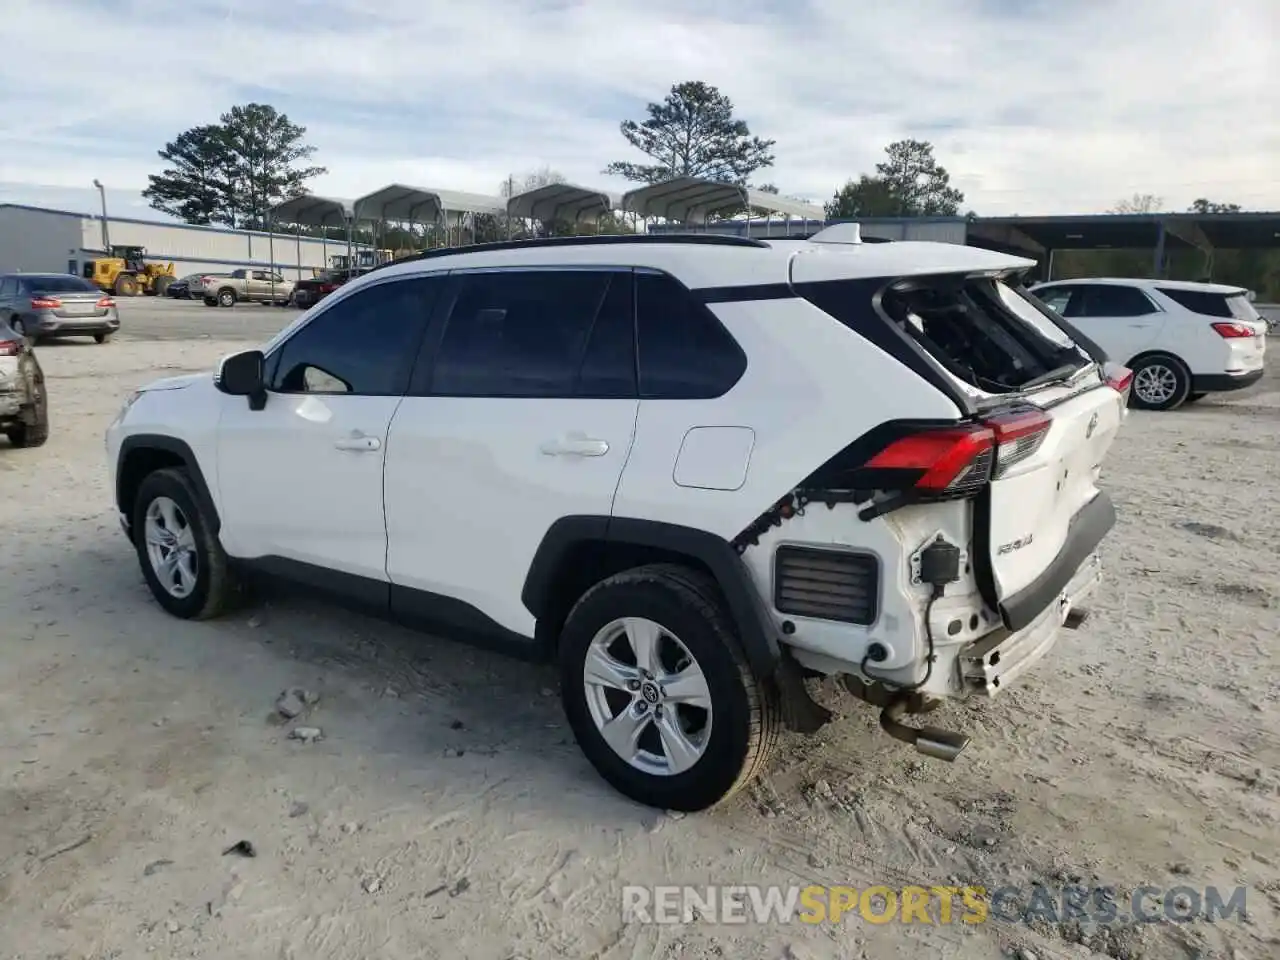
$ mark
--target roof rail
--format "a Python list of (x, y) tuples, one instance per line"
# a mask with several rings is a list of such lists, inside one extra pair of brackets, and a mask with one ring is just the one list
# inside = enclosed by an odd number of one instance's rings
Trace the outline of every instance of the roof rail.
[(471, 244), (427, 250), (378, 265), (371, 269), (376, 270), (397, 264), (470, 253), (534, 248), (621, 245), (652, 245), (683, 244), (761, 248), (768, 249), (768, 244), (760, 240), (731, 235), (715, 234), (607, 234), (599, 235), (508, 240)]

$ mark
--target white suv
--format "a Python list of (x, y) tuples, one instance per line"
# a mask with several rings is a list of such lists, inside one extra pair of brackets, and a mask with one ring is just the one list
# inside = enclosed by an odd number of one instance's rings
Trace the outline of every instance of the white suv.
[(663, 808), (702, 810), (741, 788), (764, 763), (782, 722), (811, 732), (831, 716), (805, 693), (805, 676), (834, 675), (882, 711), (883, 728), (928, 754), (952, 760), (968, 741), (956, 733), (901, 722), (947, 698), (1000, 692), (1085, 617), (1079, 603), (1100, 577), (1096, 548), (1115, 520), (1111, 500), (1096, 487), (1101, 463), (1124, 417), (1128, 375), (1072, 341), (1067, 324), (1014, 286), (1031, 261), (949, 243), (866, 243), (837, 228), (808, 242), (767, 243), (719, 236), (608, 237), (502, 243), (435, 252), (373, 270), (301, 316), (265, 347), (224, 358), (217, 373), (164, 379), (134, 394), (106, 434), (119, 512), (156, 600), (177, 617), (206, 618), (226, 610), (244, 576), (272, 573), (408, 623), (533, 657), (559, 658), (564, 708), (582, 749), (603, 776), (626, 795)]
[(1204, 283), (1142, 279), (1081, 279), (1045, 283), (1034, 287), (1031, 292), (1114, 358), (1134, 371), (1131, 403), (1137, 408), (1166, 411), (1203, 398), (1207, 393), (1242, 389), (1263, 377), (1267, 324), (1250, 303), (1247, 289)]

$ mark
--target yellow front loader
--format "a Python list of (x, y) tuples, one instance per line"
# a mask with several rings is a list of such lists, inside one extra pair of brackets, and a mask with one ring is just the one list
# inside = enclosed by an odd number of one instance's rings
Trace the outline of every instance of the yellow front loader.
[(163, 264), (147, 262), (145, 248), (138, 246), (122, 246), (112, 245), (108, 255), (99, 257), (85, 263), (84, 276), (105, 292), (122, 297), (132, 297), (140, 293), (151, 296), (163, 296), (169, 286), (176, 278), (174, 263)]

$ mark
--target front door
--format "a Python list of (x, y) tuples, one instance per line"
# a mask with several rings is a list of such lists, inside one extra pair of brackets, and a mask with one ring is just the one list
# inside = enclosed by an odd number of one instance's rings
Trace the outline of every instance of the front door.
[(245, 558), (280, 558), (385, 582), (386, 538), (382, 488), (389, 425), (404, 393), (439, 281), (423, 277), (382, 282), (337, 298), (276, 348), (267, 359), (268, 398), (263, 410), (251, 410), (245, 398), (225, 396), (218, 431), (218, 485), (222, 507), (222, 542), (229, 555)]
[(452, 275), (446, 321), (429, 335), (412, 389), (399, 408), (391, 426), (385, 485), (389, 538), (387, 567), (394, 601), (406, 615), (438, 609), (440, 621), (486, 628), (494, 624), (525, 637), (533, 636), (534, 619), (521, 601), (522, 588), (536, 550), (554, 521), (575, 514), (607, 517), (631, 446), (638, 406), (635, 367), (632, 273), (623, 269), (457, 271)]

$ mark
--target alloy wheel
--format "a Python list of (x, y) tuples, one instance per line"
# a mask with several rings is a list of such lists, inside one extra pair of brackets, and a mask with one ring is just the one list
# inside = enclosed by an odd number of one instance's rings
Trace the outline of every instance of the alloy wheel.
[(598, 631), (588, 647), (582, 674), (588, 709), (599, 733), (617, 755), (634, 768), (648, 774), (671, 776), (690, 770), (703, 756), (710, 738), (713, 712), (710, 689), (702, 670), (686, 646), (673, 633), (650, 619), (627, 617), (613, 621)]

